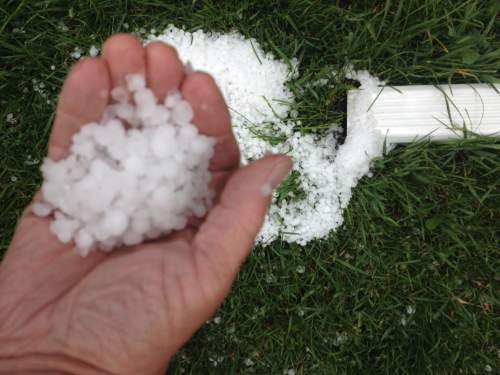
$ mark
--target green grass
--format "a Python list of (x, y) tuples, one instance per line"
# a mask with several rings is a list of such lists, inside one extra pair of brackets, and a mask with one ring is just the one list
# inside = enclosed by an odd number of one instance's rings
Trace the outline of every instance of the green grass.
[[(278, 242), (269, 247), (255, 249), (244, 266), (232, 292), (218, 311), (221, 324), (207, 323), (172, 362), (171, 373), (238, 373), (281, 374), (292, 367), (299, 374), (483, 374), (488, 364), (497, 374), (500, 368), (499, 262), (500, 256), (500, 143), (492, 139), (477, 139), (451, 143), (432, 144), (420, 143), (399, 148), (375, 164), (372, 178), (364, 178), (356, 189), (341, 229), (327, 239), (302, 247)], [(300, 77), (290, 85), (296, 96), (301, 131), (318, 131), (345, 120), (345, 95), (350, 83), (311, 87), (306, 83), (329, 76), (347, 63), (367, 69), (392, 84), (499, 81), (500, 53), (499, 1), (418, 0), (398, 1), (210, 1), (48, 1), (4, 1), (0, 6), (0, 253), (7, 247), (19, 214), (41, 181), (36, 166), (24, 164), (28, 154), (41, 160), (45, 152), (57, 93), (72, 61), (69, 55), (76, 45), (87, 51), (91, 44), (100, 44), (109, 34), (124, 30), (124, 21), (134, 30), (142, 27), (159, 29), (170, 23), (190, 29), (225, 31), (235, 29), (258, 40), (265, 49), (286, 60), (296, 57), (300, 60)], [(32, 79), (44, 81), (49, 101), (33, 90)], [(5, 122), (7, 113), (15, 113), (16, 125)], [(408, 306), (416, 308), (411, 316), (406, 313)], [(215, 368), (213, 358), (224, 358)], [(61, 33), (61, 21), (70, 29)], [(246, 367), (248, 357), (255, 363)]]

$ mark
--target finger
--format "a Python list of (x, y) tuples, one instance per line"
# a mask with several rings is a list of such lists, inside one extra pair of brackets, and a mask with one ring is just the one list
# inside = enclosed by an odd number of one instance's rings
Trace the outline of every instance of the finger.
[(125, 86), (126, 84), (126, 76), (130, 74), (140, 74), (145, 75), (146, 68), (145, 61), (145, 50), (140, 42), (134, 37), (128, 34), (116, 34), (107, 39), (103, 46), (102, 53), (103, 59), (108, 63), (111, 79), (112, 87)]
[(73, 134), (79, 131), (80, 127), (86, 123), (99, 120), (109, 99), (110, 81), (108, 70), (105, 61), (98, 58), (89, 58), (82, 59), (73, 66), (64, 83), (59, 99), (57, 107), (56, 115), (49, 143), (48, 154), (49, 158), (56, 160), (62, 158), (68, 151)]
[(267, 208), (270, 201), (271, 191), (280, 183), (290, 170), (292, 165), (291, 161), (288, 157), (279, 155), (268, 156), (238, 170), (228, 181), (218, 203), (209, 214), (193, 240), (193, 245), (196, 259), (200, 264), (199, 269), (204, 269), (217, 277), (219, 284), (222, 288), (220, 299), (227, 292), (241, 264), (246, 257), (263, 223)]
[(184, 67), (179, 59), (175, 49), (162, 42), (152, 42), (146, 46), (146, 57), (147, 83), (159, 100), (163, 101), (167, 93), (174, 89), (178, 89), (184, 77)]
[(231, 128), (229, 113), (226, 104), (222, 95), (211, 76), (202, 72), (196, 72), (187, 76), (182, 85), (181, 91), (184, 98), (191, 104), (194, 113), (194, 117), (193, 121), (201, 133), (216, 138), (217, 142), (214, 149), (214, 155), (211, 160), (209, 169), (213, 172), (234, 171), (239, 165), (239, 149)]

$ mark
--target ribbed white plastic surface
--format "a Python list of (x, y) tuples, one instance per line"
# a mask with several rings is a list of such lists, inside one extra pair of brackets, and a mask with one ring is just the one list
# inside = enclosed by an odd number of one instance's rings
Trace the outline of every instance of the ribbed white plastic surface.
[[(425, 137), (429, 137), (434, 140), (440, 140), (452, 138), (460, 138), (464, 136), (463, 128), (475, 134), (500, 136), (500, 95), (491, 85), (483, 84), (456, 84), (439, 86), (427, 85), (420, 85), (384, 87), (370, 109), (377, 121), (377, 129), (386, 136), (388, 143), (407, 143)], [(352, 89), (348, 94), (348, 107), (347, 131), (349, 131), (349, 122), (350, 114), (353, 109), (352, 103), (357, 91)], [(496, 89), (500, 92), (500, 85), (495, 85)]]

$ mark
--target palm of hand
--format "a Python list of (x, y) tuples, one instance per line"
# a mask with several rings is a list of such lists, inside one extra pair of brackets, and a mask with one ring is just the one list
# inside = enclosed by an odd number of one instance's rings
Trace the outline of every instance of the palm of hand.
[(215, 310), (227, 292), (261, 225), (269, 199), (260, 194), (260, 187), (267, 183), (274, 187), (286, 174), (291, 166), (289, 160), (281, 156), (268, 157), (240, 169), (238, 148), (230, 128), (228, 112), (221, 95), (209, 75), (197, 72), (185, 77), (182, 66), (173, 49), (156, 42), (144, 48), (129, 35), (118, 35), (109, 39), (104, 46), (102, 58), (86, 59), (75, 66), (67, 78), (62, 91), (49, 147), (49, 157), (56, 159), (64, 157), (72, 135), (82, 124), (99, 118), (108, 101), (110, 87), (122, 85), (126, 74), (139, 72), (145, 74), (148, 84), (159, 98), (178, 86), (195, 111), (194, 121), (202, 133), (216, 137), (217, 144), (210, 168), (213, 176), (212, 184), (217, 194), (217, 203), (204, 222), (163, 239), (108, 254), (97, 252), (81, 260), (71, 251), (72, 245), (61, 244), (48, 230), (49, 219), (32, 216), (28, 207), (20, 220), (13, 240), (0, 268), (0, 369), (37, 370), (42, 369), (86, 373), (147, 374), (162, 373), (170, 357)]

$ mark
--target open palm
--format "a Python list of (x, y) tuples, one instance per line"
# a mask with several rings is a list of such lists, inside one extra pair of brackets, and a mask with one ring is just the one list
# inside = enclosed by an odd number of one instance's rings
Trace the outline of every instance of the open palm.
[(211, 161), (212, 185), (217, 194), (215, 206), (204, 220), (166, 238), (141, 245), (117, 250), (110, 254), (95, 252), (83, 259), (74, 254), (72, 246), (60, 243), (48, 230), (49, 219), (34, 216), (28, 207), (20, 219), (12, 242), (0, 267), (0, 373), (27, 373), (34, 371), (81, 373), (142, 374), (160, 374), (165, 370), (169, 359), (215, 310), (227, 293), (261, 226), (270, 198), (262, 193), (261, 187), (267, 184), (274, 188), (290, 170), (290, 160), (283, 156), (269, 156), (240, 169), (238, 147), (231, 130), (229, 115), (222, 96), (209, 75), (198, 72), (186, 75), (174, 49), (162, 43), (151, 43), (145, 48), (130, 35), (118, 34), (106, 40), (101, 58), (84, 58), (73, 67), (64, 84), (59, 101), (49, 147), (49, 157), (55, 160), (65, 157), (71, 141), (71, 136), (85, 123), (99, 119), (109, 100), (111, 88), (124, 84), (125, 76), (132, 73), (144, 73), (149, 86), (161, 101), (171, 89), (178, 88), (194, 109), (194, 122), (202, 133), (216, 138), (215, 154)]

